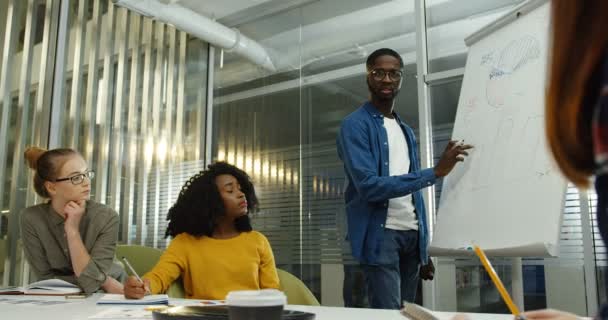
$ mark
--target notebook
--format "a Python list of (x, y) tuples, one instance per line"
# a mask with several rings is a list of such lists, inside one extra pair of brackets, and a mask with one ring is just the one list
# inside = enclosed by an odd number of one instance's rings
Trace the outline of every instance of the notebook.
[(29, 285), (21, 287), (10, 287), (0, 288), (0, 294), (6, 294), (17, 295), (21, 294), (32, 295), (70, 295), (82, 293), (82, 290), (76, 285), (63, 280), (57, 279), (48, 279), (29, 284)]
[(413, 303), (409, 303), (405, 302), (402, 311), (401, 309), (401, 314), (408, 318), (412, 320), (438, 320), (438, 318), (431, 313), (433, 312), (423, 307)]
[(161, 304), (168, 305), (169, 301), (168, 295), (164, 294), (148, 295), (145, 296), (141, 299), (129, 299), (125, 298), (123, 294), (104, 294), (97, 302), (97, 304), (102, 305), (116, 305), (114, 304), (123, 305), (152, 305)]

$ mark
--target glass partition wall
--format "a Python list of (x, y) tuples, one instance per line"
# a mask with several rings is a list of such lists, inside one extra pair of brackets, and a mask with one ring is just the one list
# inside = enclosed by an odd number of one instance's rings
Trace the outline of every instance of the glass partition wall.
[(277, 69), (271, 72), (264, 70), (229, 52), (217, 52), (214, 79), (214, 159), (231, 162), (252, 173), (260, 193), (261, 211), (254, 219), (255, 227), (269, 237), (279, 267), (290, 271), (303, 280), (324, 305), (344, 305), (344, 298), (352, 306), (365, 306), (364, 288), (359, 268), (351, 256), (348, 244), (345, 240), (345, 217), (343, 195), (346, 183), (341, 163), (336, 152), (335, 141), (341, 120), (366, 101), (367, 94), (365, 59), (373, 50), (386, 46), (395, 48), (405, 57), (407, 77), (395, 108), (411, 126), (418, 127), (415, 70), (415, 53), (413, 13), (414, 1), (318, 1), (237, 25), (241, 32), (252, 35), (272, 53)]
[(49, 109), (52, 85), (52, 74), (55, 56), (54, 45), (57, 35), (54, 28), (53, 15), (57, 13), (59, 8), (59, 1), (31, 1), (0, 1), (0, 38), (3, 42), (0, 51), (2, 58), (0, 66), (0, 232), (0, 272), (4, 286), (23, 276), (23, 257), (18, 232), (18, 212), (27, 204), (34, 203), (35, 199), (31, 184), (32, 174), (24, 163), (23, 152), (27, 145), (47, 145)]
[(96, 170), (96, 179), (93, 184), (92, 199), (113, 206), (121, 216), (120, 240), (124, 242), (164, 248), (167, 244), (164, 234), (167, 210), (173, 203), (184, 181), (203, 167), (208, 44), (194, 38), (170, 25), (144, 17), (125, 8), (116, 6), (107, 1), (73, 1), (69, 16), (70, 26), (67, 45), (69, 54), (65, 66), (64, 98), (60, 124), (61, 144), (79, 150), (89, 162), (90, 169)]
[[(170, 25), (147, 18), (105, 0), (57, 1), (20, 1), (1, 1), (0, 20), (3, 32), (0, 108), (1, 112), (0, 173), (1, 186), (0, 257), (4, 284), (19, 284), (33, 280), (23, 260), (19, 237), (19, 213), (24, 207), (45, 201), (33, 193), (32, 172), (25, 165), (23, 151), (28, 146), (73, 148), (82, 154), (97, 175), (92, 184), (92, 199), (112, 206), (120, 215), (120, 242), (165, 248), (169, 240), (164, 237), (167, 210), (173, 203), (184, 181), (202, 168), (204, 163), (207, 84), (208, 44)], [(54, 55), (61, 50), (65, 55)], [(55, 137), (55, 142), (49, 141), (49, 137)]]
[[(346, 238), (343, 192), (347, 183), (334, 144), (341, 120), (368, 99), (365, 60), (376, 48), (391, 47), (401, 54), (405, 63), (405, 80), (394, 108), (415, 131), (421, 143), (423, 163), (436, 161), (452, 133), (467, 52), (463, 39), (518, 5), (522, 0), (293, 0), (235, 1), (232, 5), (219, 0), (172, 2), (238, 32), (261, 46), (273, 67), (257, 65), (234, 49), (213, 45), (158, 19), (147, 18), (107, 0), (0, 0), (0, 203), (0, 270), (5, 285), (32, 281), (21, 254), (18, 223), (20, 209), (42, 201), (33, 193), (31, 172), (26, 167), (22, 155), (25, 146), (72, 147), (81, 152), (97, 175), (91, 192), (94, 200), (110, 205), (120, 214), (120, 242), (165, 248), (170, 240), (164, 238), (166, 215), (184, 181), (211, 161), (223, 160), (239, 166), (253, 176), (262, 208), (253, 218), (254, 226), (269, 238), (279, 267), (300, 277), (324, 305), (363, 307), (368, 305), (361, 270), (351, 256)], [(605, 299), (605, 251), (594, 224), (594, 195), (569, 188), (565, 208), (560, 259), (524, 259), (522, 269), (525, 310), (547, 306), (592, 315), (594, 302)], [(475, 259), (436, 258), (437, 276), (433, 283), (421, 284), (417, 302), (437, 310), (507, 312), (493, 287)], [(512, 287), (513, 262), (509, 259), (494, 259), (499, 273), (508, 287)], [(441, 181), (427, 195), (431, 216), (441, 194)], [(585, 236), (596, 243), (585, 250)]]

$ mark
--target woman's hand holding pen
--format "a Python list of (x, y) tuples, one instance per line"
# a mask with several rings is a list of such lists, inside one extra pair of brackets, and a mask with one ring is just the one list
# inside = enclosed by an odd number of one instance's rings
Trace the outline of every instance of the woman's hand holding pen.
[(124, 294), (126, 298), (133, 299), (142, 299), (145, 295), (150, 293), (150, 280), (143, 278), (142, 281), (138, 280), (136, 276), (129, 276), (125, 282), (124, 287)]

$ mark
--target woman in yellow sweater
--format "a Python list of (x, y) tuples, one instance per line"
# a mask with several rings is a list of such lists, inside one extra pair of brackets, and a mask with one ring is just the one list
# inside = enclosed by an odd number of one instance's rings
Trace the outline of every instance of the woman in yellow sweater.
[(165, 292), (176, 279), (181, 276), (183, 280), (186, 298), (219, 300), (224, 298), (231, 290), (250, 290), (271, 288), (279, 289), (279, 281), (271, 248), (265, 236), (252, 229), (248, 214), (256, 209), (258, 202), (252, 182), (245, 172), (225, 162), (217, 162), (189, 179), (184, 185), (175, 204), (169, 211), (168, 216), (169, 223), (165, 235), (174, 238), (154, 268), (142, 277), (143, 284), (134, 277), (129, 277), (126, 282), (124, 291), (127, 298), (141, 299), (146, 292), (157, 293)]

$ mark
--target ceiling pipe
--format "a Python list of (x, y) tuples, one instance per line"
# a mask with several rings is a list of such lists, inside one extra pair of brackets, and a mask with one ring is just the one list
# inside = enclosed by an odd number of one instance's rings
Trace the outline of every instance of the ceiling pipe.
[(273, 63), (266, 49), (255, 41), (243, 35), (236, 29), (229, 28), (205, 16), (184, 7), (170, 3), (162, 3), (157, 0), (112, 0), (115, 4), (129, 9), (144, 16), (166, 23), (173, 25), (178, 29), (186, 32), (211, 44), (224, 50), (238, 54), (258, 65), (271, 72), (275, 72), (276, 68)]
[[(275, 65), (279, 71), (295, 70), (308, 66), (308, 71), (313, 73), (317, 70), (326, 70), (333, 64), (342, 63), (349, 60), (360, 60), (377, 48), (386, 47), (392, 48), (398, 52), (415, 53), (416, 47), (414, 25), (403, 22), (413, 19), (413, 4), (404, 0), (388, 2), (335, 17), (331, 19), (304, 26), (300, 29), (285, 30), (259, 42), (284, 54), (273, 54)], [(456, 16), (448, 16), (434, 17), (440, 23), (428, 29), (430, 59), (442, 58), (467, 52), (462, 38), (467, 34), (490, 23), (510, 10), (505, 4), (513, 0), (497, 0), (493, 3), (485, 0), (475, 0), (484, 6), (482, 11), (491, 13), (465, 16), (471, 12), (463, 12)], [(248, 67), (245, 61), (226, 60), (221, 76), (215, 79), (221, 88), (267, 76), (262, 70)], [(458, 0), (426, 0), (433, 5), (451, 5)], [(307, 40), (303, 43), (297, 33), (305, 35)], [(288, 50), (300, 46), (303, 50)], [(330, 29), (334, 33), (327, 33)], [(500, 7), (495, 8), (493, 4)]]

